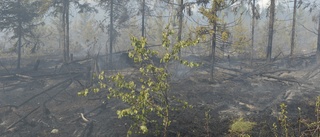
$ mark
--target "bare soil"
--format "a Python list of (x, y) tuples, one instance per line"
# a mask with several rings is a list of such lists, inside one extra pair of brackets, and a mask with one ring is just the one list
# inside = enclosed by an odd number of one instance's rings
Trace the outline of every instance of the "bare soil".
[[(288, 103), (288, 114), (291, 118), (294, 125), (298, 115), (298, 107), (302, 108), (303, 116), (312, 120), (314, 116), (314, 103), (320, 91), (319, 65), (315, 65), (314, 56), (302, 56), (294, 58), (291, 62), (286, 58), (278, 59), (271, 63), (266, 63), (262, 60), (255, 60), (252, 66), (247, 60), (223, 59), (218, 60), (215, 68), (214, 79), (210, 81), (210, 71), (207, 58), (193, 56), (186, 59), (200, 61), (204, 63), (201, 67), (190, 69), (175, 64), (168, 70), (172, 73), (171, 86), (171, 94), (187, 101), (194, 108), (176, 111), (171, 114), (172, 123), (169, 128), (169, 136), (184, 136), (188, 137), (201, 136), (209, 136), (216, 137), (229, 135), (229, 127), (233, 120), (241, 117), (258, 123), (251, 134), (255, 136), (267, 137), (272, 136), (271, 128), (279, 115), (279, 103)], [(2, 57), (0, 61), (1, 65), (0, 72), (0, 136), (9, 137), (38, 137), (93, 136), (101, 136), (114, 137), (125, 136), (131, 122), (129, 118), (117, 119), (116, 110), (127, 106), (115, 99), (107, 100), (105, 91), (95, 94), (91, 94), (87, 97), (79, 97), (76, 93), (90, 86), (92, 73), (96, 72), (95, 65), (96, 59), (89, 59), (77, 58), (69, 64), (63, 64), (60, 56), (48, 56), (28, 57), (23, 59), (22, 69), (15, 70), (15, 57)], [(119, 58), (115, 69), (105, 71), (110, 75), (121, 72), (129, 76), (136, 71), (128, 65), (118, 65), (127, 61)], [(36, 60), (40, 60), (39, 68), (35, 69)], [(209, 112), (210, 118), (205, 119), (205, 112)]]

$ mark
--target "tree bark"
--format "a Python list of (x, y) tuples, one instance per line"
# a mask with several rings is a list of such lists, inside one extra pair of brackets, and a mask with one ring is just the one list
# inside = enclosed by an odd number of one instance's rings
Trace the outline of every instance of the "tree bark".
[(294, 0), (293, 18), (292, 26), (291, 41), (291, 48), (290, 55), (292, 58), (294, 51), (295, 33), (296, 19), (296, 10), (297, 0)]
[(317, 46), (317, 50), (316, 55), (317, 59), (317, 63), (320, 64), (320, 11), (318, 17), (319, 18), (318, 25), (318, 31)]
[(67, 62), (67, 58), (66, 55), (67, 57), (66, 42), (66, 0), (63, 1), (62, 17), (62, 21), (63, 35), (63, 60), (65, 64)]
[[(182, 30), (183, 20), (183, 16), (184, 2), (183, 0), (180, 0), (180, 4), (179, 15), (179, 22), (178, 37), (178, 42), (180, 42), (182, 37)], [(181, 56), (181, 50), (180, 48), (178, 55), (180, 58)]]
[[(17, 65), (17, 69), (20, 69), (21, 58), (21, 54), (22, 40), (22, 23), (21, 16), (23, 15), (18, 15), (18, 24), (19, 22), (18, 29), (18, 41), (17, 46), (18, 54)], [(19, 8), (20, 8), (21, 0), (19, 0), (18, 3)]]
[(255, 23), (255, 0), (252, 0), (252, 22), (251, 26), (252, 24), (251, 32), (252, 36), (251, 37), (251, 55), (250, 60), (251, 66), (253, 62), (253, 58), (254, 54), (253, 56), (254, 52), (254, 37)]
[(70, 31), (69, 26), (69, 7), (70, 3), (69, 0), (66, 0), (66, 21), (65, 19), (66, 23), (66, 61), (69, 62), (70, 60), (70, 50), (69, 43), (70, 45), (70, 40), (69, 35), (70, 37), (69, 29)]
[(109, 42), (110, 45), (109, 50), (110, 55), (109, 53), (109, 64), (111, 68), (112, 66), (112, 60), (113, 62), (112, 56), (113, 50), (112, 52), (113, 46), (113, 28), (114, 30), (113, 25), (113, 8), (114, 0), (111, 0), (110, 3), (110, 21), (109, 36), (110, 39)]
[(142, 34), (142, 37), (145, 37), (145, 0), (143, 0), (142, 5), (142, 26), (141, 30)]
[(271, 62), (272, 50), (273, 34), (274, 21), (275, 7), (275, 0), (271, 0), (270, 10), (269, 19), (269, 26), (268, 39), (267, 54), (267, 62)]
[[(213, 83), (214, 75), (214, 71), (215, 61), (215, 57), (216, 41), (216, 33), (217, 23), (217, 19), (213, 19), (213, 29), (212, 27), (213, 31), (212, 37), (211, 40), (212, 38), (211, 45), (212, 43), (211, 48), (211, 70), (210, 74), (211, 76), (211, 80)], [(214, 4), (213, 2), (214, 5), (213, 14), (216, 18), (217, 17), (217, 13), (216, 15), (217, 9), (217, 4), (216, 0), (214, 0)]]
[(70, 35), (69, 32), (69, 9), (70, 1), (68, 0), (64, 0), (63, 2), (62, 17), (63, 39), (63, 55), (64, 63), (68, 63), (70, 59), (69, 54), (70, 54), (69, 51), (70, 48), (69, 47), (70, 40), (69, 35)]
[(19, 28), (18, 41), (17, 46), (18, 54), (17, 65), (17, 69), (20, 69), (21, 59), (21, 54), (22, 40), (22, 23), (20, 19), (19, 22), (19, 26), (18, 30)]

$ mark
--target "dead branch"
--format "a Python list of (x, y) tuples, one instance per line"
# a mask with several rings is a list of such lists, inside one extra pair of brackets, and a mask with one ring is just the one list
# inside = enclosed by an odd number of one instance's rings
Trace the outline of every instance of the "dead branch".
[(305, 76), (302, 76), (305, 78), (310, 79), (312, 74), (313, 73), (317, 70), (319, 69), (320, 65), (319, 63), (318, 65), (314, 66), (312, 70), (308, 72)]
[(90, 122), (87, 124), (86, 124), (85, 128), (82, 133), (82, 136), (85, 137), (89, 137), (93, 135), (91, 135), (93, 131), (93, 122), (92, 121)]
[(30, 76), (19, 74), (11, 74), (13, 75), (9, 75), (1, 76), (0, 78), (5, 80), (11, 78), (15, 78), (16, 77), (26, 79), (34, 79)]
[(66, 86), (61, 89), (62, 90), (57, 91), (57, 93), (52, 96), (47, 100), (43, 103), (45, 104), (52, 100), (58, 95), (72, 84), (72, 81), (71, 81), (67, 83)]
[(47, 92), (63, 84), (64, 84), (69, 81), (74, 79), (76, 77), (81, 76), (79, 75), (80, 74), (76, 75), (63, 81), (58, 83), (53, 86), (52, 86), (47, 89), (46, 89), (43, 91), (33, 96), (22, 103), (17, 107), (19, 107), (23, 106), (25, 104), (35, 98), (41, 95), (42, 94)]
[(80, 113), (81, 117), (83, 120), (83, 121), (88, 122), (90, 121), (86, 118), (85, 117), (83, 113)]
[(22, 117), (17, 121), (12, 124), (8, 127), (6, 129), (8, 130), (14, 126), (18, 123), (23, 120), (31, 114), (38, 109), (39, 109), (40, 106), (38, 106), (38, 107), (34, 109)]
[(274, 79), (281, 81), (284, 81), (298, 83), (300, 86), (300, 84), (313, 85), (312, 83), (307, 82), (293, 78), (288, 78), (278, 77), (276, 76), (263, 74), (262, 76), (261, 74), (261, 76)]
[(22, 78), (29, 79), (34, 79), (30, 76), (19, 74), (15, 74), (15, 76)]
[(81, 116), (86, 116), (87, 115), (99, 109), (100, 108), (102, 108), (106, 106), (106, 103), (102, 103), (102, 104), (98, 106), (90, 111), (81, 115), (79, 118), (78, 116), (76, 119), (75, 119), (69, 122), (70, 123), (72, 123), (80, 119), (82, 119), (82, 117)]
[(9, 70), (5, 67), (1, 61), (0, 62), (1, 67), (3, 67), (6, 71), (9, 75), (10, 74)]

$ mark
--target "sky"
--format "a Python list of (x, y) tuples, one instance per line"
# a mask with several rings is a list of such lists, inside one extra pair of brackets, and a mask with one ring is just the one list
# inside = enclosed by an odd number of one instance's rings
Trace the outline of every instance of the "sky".
[(269, 5), (269, 1), (271, 0), (257, 0), (259, 5), (261, 6), (259, 7), (266, 8), (267, 5)]

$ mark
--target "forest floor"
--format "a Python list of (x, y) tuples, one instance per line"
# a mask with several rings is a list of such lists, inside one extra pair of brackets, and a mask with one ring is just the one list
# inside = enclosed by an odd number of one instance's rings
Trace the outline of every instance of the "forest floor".
[[(209, 135), (213, 137), (228, 136), (230, 124), (236, 119), (241, 118), (258, 123), (250, 134), (254, 136), (268, 137), (272, 135), (272, 124), (277, 121), (280, 110), (279, 106), (282, 102), (287, 104), (288, 115), (292, 118), (291, 122), (295, 124), (298, 114), (298, 107), (301, 108), (303, 118), (313, 120), (315, 115), (314, 110), (316, 98), (320, 92), (320, 67), (315, 64), (314, 56), (303, 56), (295, 57), (289, 64), (289, 58), (282, 58), (267, 64), (261, 60), (255, 60), (251, 66), (247, 60), (221, 59), (217, 62), (214, 75), (214, 81), (210, 80), (210, 68), (205, 58), (192, 56), (185, 59), (203, 61), (204, 65), (198, 68), (188, 69), (184, 67), (172, 68), (171, 90), (171, 94), (187, 101), (193, 108), (174, 112), (171, 116), (172, 122), (169, 128), (169, 136), (184, 136), (189, 137)], [(23, 58), (22, 69), (18, 70), (14, 69), (16, 57), (1, 57), (0, 64), (0, 136), (11, 137), (33, 137), (93, 136), (124, 137), (129, 127), (130, 119), (125, 118), (117, 119), (116, 110), (127, 106), (116, 99), (107, 100), (105, 92), (101, 92), (84, 97), (80, 97), (76, 93), (87, 88), (93, 69), (88, 68), (94, 64), (94, 59), (80, 59), (67, 64), (63, 64), (60, 56), (40, 56)], [(129, 76), (134, 74), (133, 68), (124, 67), (114, 70), (105, 72), (110, 75), (121, 72)], [(210, 115), (209, 119), (204, 116), (206, 112)], [(120, 59), (116, 62), (126, 62)]]

